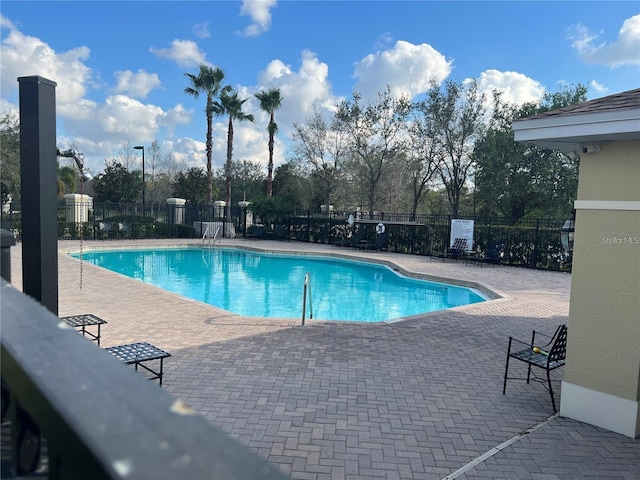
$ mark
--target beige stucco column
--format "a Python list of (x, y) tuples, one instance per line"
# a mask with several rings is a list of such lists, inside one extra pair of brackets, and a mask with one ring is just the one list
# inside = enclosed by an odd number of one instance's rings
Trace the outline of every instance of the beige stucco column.
[(175, 224), (184, 224), (185, 211), (186, 199), (172, 197), (166, 199), (167, 210), (168, 214), (168, 222)]
[(561, 415), (608, 429), (635, 438), (640, 432), (640, 141), (622, 141), (601, 144), (598, 151), (581, 154), (576, 216), (567, 359), (561, 394)]
[(89, 217), (88, 213), (93, 204), (92, 199), (89, 195), (83, 194), (65, 194), (64, 198), (66, 206), (66, 222), (82, 223), (88, 221)]

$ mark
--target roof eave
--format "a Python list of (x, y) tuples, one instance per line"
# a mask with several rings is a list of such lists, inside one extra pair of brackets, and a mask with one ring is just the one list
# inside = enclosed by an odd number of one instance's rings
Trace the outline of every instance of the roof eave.
[(534, 145), (567, 153), (572, 152), (580, 148), (581, 144), (586, 143), (631, 140), (640, 140), (640, 108), (633, 108), (602, 112), (562, 115), (518, 120), (513, 122), (512, 126), (516, 141)]

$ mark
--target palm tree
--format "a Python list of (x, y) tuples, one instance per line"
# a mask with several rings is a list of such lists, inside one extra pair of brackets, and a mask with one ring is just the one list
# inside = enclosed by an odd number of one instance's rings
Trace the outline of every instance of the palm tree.
[(262, 91), (254, 95), (260, 102), (260, 108), (271, 116), (269, 122), (267, 129), (269, 134), (269, 141), (268, 145), (269, 151), (268, 173), (267, 180), (267, 196), (272, 196), (273, 172), (273, 161), (274, 139), (275, 135), (278, 131), (278, 127), (274, 120), (274, 112), (281, 106), (282, 98), (279, 89), (273, 88), (266, 91)]
[(218, 115), (221, 113), (216, 111), (214, 105), (214, 98), (223, 90), (222, 83), (225, 77), (224, 71), (220, 68), (207, 66), (208, 65), (201, 64), (197, 75), (187, 73), (185, 74), (189, 79), (191, 84), (183, 91), (188, 95), (192, 96), (197, 99), (201, 93), (206, 94), (206, 106), (205, 110), (207, 123), (206, 146), (207, 162), (207, 204), (211, 205), (213, 200), (212, 187), (213, 176), (212, 169), (212, 119), (214, 114)]
[(230, 93), (230, 89), (223, 89), (220, 97), (220, 101), (214, 103), (214, 107), (219, 113), (228, 115), (227, 150), (227, 155), (225, 167), (226, 181), (226, 192), (227, 218), (230, 219), (231, 201), (232, 158), (233, 150), (233, 139), (234, 135), (233, 124), (233, 120), (254, 122), (254, 116), (251, 114), (247, 114), (242, 111), (242, 107), (248, 99), (241, 99), (236, 91)]
[(62, 167), (58, 167), (57, 190), (57, 195), (58, 199), (62, 198), (66, 192), (71, 192), (75, 191), (77, 176), (77, 171), (73, 167), (67, 166)]

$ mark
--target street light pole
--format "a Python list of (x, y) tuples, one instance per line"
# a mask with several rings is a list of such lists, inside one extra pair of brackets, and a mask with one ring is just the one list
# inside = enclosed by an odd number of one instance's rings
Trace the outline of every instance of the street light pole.
[(145, 151), (144, 146), (140, 145), (132, 147), (137, 150), (142, 150), (142, 179), (143, 183), (142, 198), (142, 208), (143, 214), (144, 216), (145, 204), (145, 192), (146, 188), (145, 177)]

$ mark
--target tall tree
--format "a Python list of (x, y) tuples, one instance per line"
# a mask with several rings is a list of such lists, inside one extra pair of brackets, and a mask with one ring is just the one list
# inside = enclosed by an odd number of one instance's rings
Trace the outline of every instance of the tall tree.
[(236, 120), (240, 122), (245, 121), (254, 122), (254, 115), (248, 114), (242, 111), (242, 107), (248, 99), (241, 99), (236, 91), (231, 92), (227, 90), (223, 90), (220, 97), (220, 101), (215, 103), (217, 111), (228, 116), (227, 145), (227, 156), (225, 165), (226, 187), (226, 200), (227, 218), (231, 219), (231, 182), (233, 173), (232, 164), (233, 148), (234, 132), (233, 121)]
[(271, 198), (280, 200), (293, 208), (310, 208), (310, 203), (311, 191), (309, 179), (304, 174), (295, 163), (287, 162), (277, 167), (274, 172), (273, 189), (275, 195)]
[(202, 168), (196, 167), (192, 167), (185, 172), (181, 171), (177, 173), (171, 183), (173, 190), (173, 196), (185, 199), (187, 203), (197, 205), (205, 204), (208, 191), (207, 185), (208, 181), (206, 172)]
[(150, 196), (150, 203), (153, 209), (154, 204), (159, 200), (156, 190), (158, 168), (162, 158), (162, 152), (160, 144), (158, 140), (154, 140), (149, 147), (146, 160), (147, 164), (147, 172), (145, 176), (151, 180)]
[(436, 168), (441, 181), (445, 187), (452, 215), (456, 216), (459, 212), (461, 197), (466, 188), (474, 164), (472, 155), (475, 142), (481, 135), (484, 123), (485, 105), (485, 96), (479, 92), (475, 82), (464, 84), (448, 80), (442, 89), (434, 81), (427, 95), (425, 107), (435, 122), (435, 132), (438, 136), (441, 147)]
[(332, 198), (338, 187), (343, 167), (347, 158), (347, 142), (344, 132), (330, 126), (314, 102), (312, 112), (307, 118), (305, 123), (295, 123), (292, 137), (294, 154), (298, 162), (310, 171), (320, 191), (319, 195), (323, 204), (328, 205), (332, 204)]
[(0, 117), (0, 147), (1, 196), (3, 204), (9, 201), (20, 201), (20, 127), (17, 112), (5, 111)]
[(201, 93), (206, 95), (206, 104), (205, 111), (207, 124), (206, 143), (207, 167), (207, 195), (206, 199), (207, 205), (211, 205), (213, 201), (213, 192), (212, 147), (213, 143), (212, 136), (212, 126), (214, 114), (218, 114), (214, 106), (214, 100), (220, 93), (223, 88), (222, 83), (225, 77), (224, 70), (201, 64), (197, 75), (186, 73), (185, 75), (190, 79), (190, 86), (186, 87), (184, 91), (186, 94), (192, 96), (197, 99)]
[(121, 147), (118, 153), (118, 163), (124, 167), (126, 171), (131, 172), (137, 169), (141, 169), (141, 164), (142, 160), (140, 155), (134, 151), (133, 147), (130, 141), (127, 141), (127, 143)]
[(261, 110), (262, 110), (269, 114), (269, 123), (267, 128), (269, 136), (268, 148), (269, 150), (268, 170), (267, 179), (267, 196), (272, 196), (273, 188), (273, 162), (274, 138), (278, 131), (278, 126), (275, 120), (275, 111), (280, 107), (283, 100), (279, 89), (273, 88), (266, 91), (262, 91), (254, 95), (259, 100)]
[(474, 159), (477, 165), (476, 178), (476, 195), (482, 213), (491, 215), (500, 214), (515, 221), (527, 215), (562, 216), (569, 214), (577, 194), (578, 160), (553, 151), (515, 141), (511, 125), (514, 120), (531, 116), (585, 101), (587, 91), (586, 87), (578, 85), (552, 94), (546, 93), (539, 104), (528, 103), (521, 106), (503, 102), (500, 94), (495, 91), (493, 112), (490, 126), (477, 143), (474, 152)]
[(75, 191), (76, 183), (78, 176), (78, 172), (77, 167), (73, 166), (62, 166), (61, 167), (59, 163), (57, 170), (57, 187), (58, 199), (62, 198), (66, 194)]
[(98, 202), (119, 203), (130, 203), (135, 202), (142, 190), (143, 185), (140, 171), (129, 172), (123, 165), (116, 160), (106, 161), (106, 167), (104, 172), (93, 179), (92, 184), (96, 201)]
[(411, 209), (412, 217), (415, 218), (419, 204), (428, 189), (429, 184), (433, 181), (436, 171), (437, 161), (441, 154), (441, 145), (438, 140), (436, 123), (425, 102), (418, 102), (413, 105), (414, 116), (409, 125), (407, 159), (402, 170), (405, 178), (405, 184), (411, 186)]
[(391, 94), (390, 89), (387, 85), (385, 92), (378, 94), (377, 100), (365, 106), (361, 102), (361, 94), (354, 93), (351, 100), (345, 100), (339, 105), (336, 114), (336, 128), (346, 133), (349, 139), (349, 151), (359, 183), (364, 190), (370, 217), (373, 217), (373, 213), (377, 206), (380, 186), (387, 174), (394, 168), (395, 162), (405, 147), (404, 140), (405, 121), (411, 109), (411, 102), (406, 97), (394, 98)]
[(232, 161), (233, 178), (236, 179), (236, 185), (242, 193), (241, 199), (246, 201), (248, 198), (252, 199), (264, 195), (264, 186), (266, 179), (262, 167), (258, 162), (254, 162), (249, 160), (243, 159), (242, 161)]

